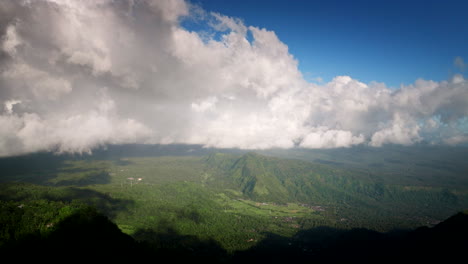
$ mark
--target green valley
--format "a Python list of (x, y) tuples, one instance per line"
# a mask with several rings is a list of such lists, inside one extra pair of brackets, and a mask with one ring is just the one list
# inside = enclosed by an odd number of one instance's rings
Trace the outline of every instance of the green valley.
[(183, 155), (167, 155), (159, 152), (155, 155), (104, 155), (98, 153), (92, 156), (59, 156), (43, 154), (1, 159), (0, 163), (2, 167), (0, 194), (2, 209), (2, 244), (7, 244), (31, 234), (49, 234), (66, 217), (88, 206), (95, 208), (117, 225), (122, 232), (141, 242), (148, 241), (161, 245), (159, 240), (154, 242), (154, 234), (174, 233), (216, 243), (227, 252), (233, 253), (254, 247), (272, 235), (293, 239), (301, 232), (320, 227), (327, 227), (345, 230), (360, 228), (382, 232), (398, 229), (411, 229), (421, 226), (432, 226), (468, 207), (468, 186), (459, 185), (455, 187), (431, 185), (396, 184), (390, 179), (371, 175), (359, 169), (299, 159), (289, 159), (248, 152), (202, 149), (192, 152), (182, 151)]

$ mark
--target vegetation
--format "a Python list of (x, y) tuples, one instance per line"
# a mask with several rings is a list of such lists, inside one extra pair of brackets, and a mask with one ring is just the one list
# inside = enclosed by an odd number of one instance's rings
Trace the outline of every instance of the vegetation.
[[(1, 227), (0, 247), (7, 250), (26, 241), (56, 241), (67, 220), (71, 227), (83, 223), (87, 225), (101, 218), (99, 225), (114, 226), (109, 232), (116, 236), (115, 240), (143, 254), (156, 251), (170, 255), (181, 250), (188, 256), (195, 254), (215, 255), (217, 261), (233, 254), (240, 258), (268, 247), (273, 248), (281, 244), (281, 250), (286, 250), (283, 245), (291, 243), (302, 249), (318, 247), (317, 240), (311, 245), (309, 232), (325, 229), (324, 234), (332, 236), (347, 230), (366, 230), (365, 237), (397, 229), (413, 229), (420, 226), (431, 226), (468, 207), (468, 189), (464, 176), (449, 172), (451, 180), (459, 184), (447, 184), (442, 176), (431, 174), (423, 185), (414, 177), (424, 177), (417, 173), (396, 176), (397, 180), (383, 168), (381, 176), (374, 167), (368, 170), (352, 165), (353, 161), (345, 160), (333, 161), (340, 164), (325, 162), (326, 153), (319, 159), (288, 159), (252, 153), (239, 153), (232, 151), (196, 149), (192, 151), (177, 146), (177, 151), (170, 152), (166, 147), (142, 156), (117, 154), (103, 151), (91, 156), (59, 156), (43, 154), (0, 159), (0, 223)], [(375, 155), (374, 159), (390, 159), (392, 164), (404, 164), (396, 162), (396, 157), (386, 158)], [(173, 153), (169, 157), (163, 153)], [(362, 159), (371, 157), (366, 154)]]

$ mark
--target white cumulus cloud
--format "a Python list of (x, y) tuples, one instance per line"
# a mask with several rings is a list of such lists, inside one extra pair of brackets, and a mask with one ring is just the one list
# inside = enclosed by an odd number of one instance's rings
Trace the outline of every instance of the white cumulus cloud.
[[(0, 157), (37, 151), (88, 152), (100, 145), (130, 143), (190, 143), (214, 147), (245, 148), (332, 148), (366, 144), (377, 147), (387, 144), (408, 145), (424, 141), (436, 144), (462, 144), (467, 142), (468, 82), (462, 75), (456, 75), (450, 80), (440, 82), (421, 80), (395, 90), (380, 83), (363, 83), (348, 76), (337, 76), (329, 82), (308, 83), (298, 68), (299, 62), (273, 31), (245, 24), (241, 19), (204, 11), (192, 4), (182, 0), (61, 1), (53, 0), (27, 1), (5, 0), (0, 3), (0, 105)], [(182, 19), (193, 19), (205, 26), (205, 32), (191, 31), (181, 26)], [(465, 63), (460, 58), (455, 63), (459, 66)]]

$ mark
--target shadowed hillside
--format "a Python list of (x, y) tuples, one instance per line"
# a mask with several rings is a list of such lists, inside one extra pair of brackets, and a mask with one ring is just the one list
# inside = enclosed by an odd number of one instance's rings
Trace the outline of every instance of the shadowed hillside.
[[(63, 254), (78, 259), (136, 260), (147, 260), (162, 261), (164, 257), (176, 261), (202, 261), (210, 263), (283, 263), (287, 262), (302, 263), (310, 263), (349, 262), (353, 263), (390, 262), (399, 262), (403, 260), (421, 261), (438, 260), (450, 261), (463, 256), (468, 245), (468, 214), (460, 213), (431, 228), (420, 228), (413, 231), (386, 233), (381, 233), (364, 229), (342, 230), (323, 227), (302, 231), (292, 238), (270, 235), (249, 250), (229, 254), (213, 240), (202, 240), (196, 237), (178, 234), (168, 223), (157, 230), (139, 230), (133, 238), (122, 233), (117, 226), (95, 210), (88, 207), (77, 211), (57, 224), (49, 234), (30, 234), (3, 244), (0, 250), (3, 256), (13, 257), (17, 260), (24, 260), (33, 256), (37, 260), (47, 260), (60, 259)], [(3, 220), (2, 227), (6, 224)]]

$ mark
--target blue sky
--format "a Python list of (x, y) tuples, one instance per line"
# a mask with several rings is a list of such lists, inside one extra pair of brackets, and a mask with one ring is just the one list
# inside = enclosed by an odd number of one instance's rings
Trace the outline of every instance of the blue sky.
[(243, 0), (230, 1), (210, 0), (191, 0), (209, 12), (217, 12), (225, 15), (242, 19), (245, 24), (268, 29), (274, 31), (289, 48), (290, 52), (299, 62), (299, 67), (306, 79), (312, 80), (320, 76), (325, 82), (338, 75), (347, 75), (366, 83), (373, 81), (382, 82), (391, 87), (398, 87), (402, 84), (410, 84), (419, 78), (438, 81), (450, 79), (455, 73), (464, 73), (453, 64), (456, 56), (468, 61), (468, 17), (465, 12), (468, 8), (468, 1), (357, 1), (257, 0), (253, 1)]

